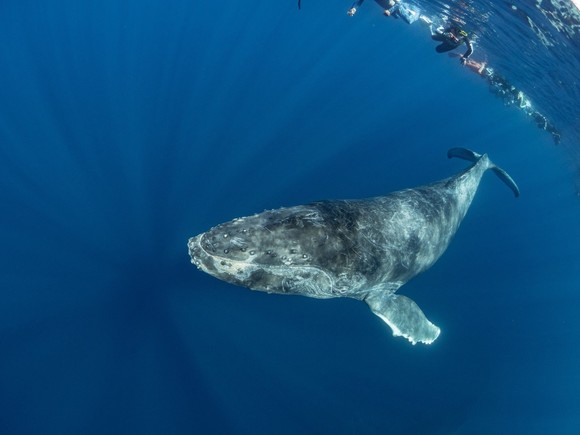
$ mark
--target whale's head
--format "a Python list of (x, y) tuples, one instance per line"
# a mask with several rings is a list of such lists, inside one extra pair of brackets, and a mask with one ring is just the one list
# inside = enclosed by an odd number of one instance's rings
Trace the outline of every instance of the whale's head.
[(201, 270), (221, 280), (252, 289), (274, 293), (318, 295), (326, 289), (333, 287), (334, 278), (325, 268), (324, 256), (321, 256), (321, 249), (333, 249), (329, 243), (325, 244), (327, 238), (319, 215), (313, 207), (305, 206), (266, 211), (253, 216), (235, 219), (217, 226), (203, 233), (189, 239), (188, 245), (191, 262)]

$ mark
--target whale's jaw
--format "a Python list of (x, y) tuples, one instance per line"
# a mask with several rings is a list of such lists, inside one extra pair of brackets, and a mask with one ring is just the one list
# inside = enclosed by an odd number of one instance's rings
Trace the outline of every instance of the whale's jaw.
[(342, 295), (333, 293), (333, 280), (326, 272), (315, 266), (304, 264), (273, 264), (261, 261), (258, 255), (252, 252), (251, 255), (258, 258), (244, 259), (235, 259), (228, 255), (229, 249), (218, 250), (213, 242), (215, 235), (210, 233), (216, 229), (211, 230), (189, 239), (188, 246), (191, 262), (200, 270), (214, 277), (226, 282), (254, 290), (270, 293), (285, 294), (295, 294), (319, 298), (337, 297)]
[(247, 287), (251, 287), (251, 282), (250, 277), (259, 269), (251, 263), (243, 261), (236, 261), (219, 254), (207, 233), (203, 233), (189, 239), (188, 244), (188, 248), (192, 263), (200, 270), (219, 279), (230, 283)]

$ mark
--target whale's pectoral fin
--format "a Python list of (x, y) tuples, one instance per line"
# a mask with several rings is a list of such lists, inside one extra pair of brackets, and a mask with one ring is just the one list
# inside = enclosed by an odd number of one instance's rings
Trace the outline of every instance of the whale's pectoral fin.
[(365, 300), (374, 314), (381, 318), (392, 330), (394, 336), (402, 336), (406, 338), (413, 344), (420, 342), (427, 344), (431, 344), (440, 334), (440, 329), (428, 320), (417, 304), (412, 300), (404, 296), (391, 293), (384, 293), (382, 294), (369, 296)]

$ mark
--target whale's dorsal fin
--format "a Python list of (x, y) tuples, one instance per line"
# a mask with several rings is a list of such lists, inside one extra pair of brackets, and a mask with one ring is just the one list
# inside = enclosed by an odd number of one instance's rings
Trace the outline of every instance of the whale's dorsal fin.
[(386, 292), (379, 292), (368, 296), (365, 301), (373, 312), (392, 328), (393, 336), (402, 336), (406, 338), (413, 344), (420, 342), (427, 344), (431, 344), (440, 334), (440, 329), (428, 320), (422, 311), (414, 301), (404, 296)]

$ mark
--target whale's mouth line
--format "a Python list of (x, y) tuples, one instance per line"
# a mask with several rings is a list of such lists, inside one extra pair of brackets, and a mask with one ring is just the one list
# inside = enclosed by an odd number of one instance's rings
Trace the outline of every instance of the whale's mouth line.
[[(197, 245), (201, 252), (200, 253), (207, 257), (220, 261), (225, 261), (233, 263), (248, 264), (253, 264), (251, 263), (244, 262), (237, 260), (235, 260), (212, 253), (208, 252), (203, 246), (202, 242), (207, 233), (204, 233), (198, 236), (196, 241)], [(197, 256), (201, 259), (201, 255)]]
[(204, 233), (199, 236), (198, 237), (196, 241), (197, 243), (197, 245), (202, 253), (207, 256), (213, 256), (208, 252), (206, 250), (202, 245), (202, 241), (206, 234)]
[[(202, 242), (206, 234), (204, 233), (194, 238), (194, 246), (191, 250), (192, 254), (192, 259), (195, 263), (203, 266), (204, 260), (209, 259), (215, 263), (229, 264), (230, 266), (245, 267), (262, 267), (252, 262), (249, 262), (231, 259), (217, 254), (208, 252), (204, 247)], [(198, 251), (197, 254), (194, 252), (196, 247)]]
[(189, 249), (189, 253), (191, 258), (191, 262), (199, 268), (203, 270), (207, 270), (204, 266), (204, 261), (212, 257), (212, 255), (205, 250), (201, 243), (202, 239), (205, 234), (201, 234), (190, 239)]

